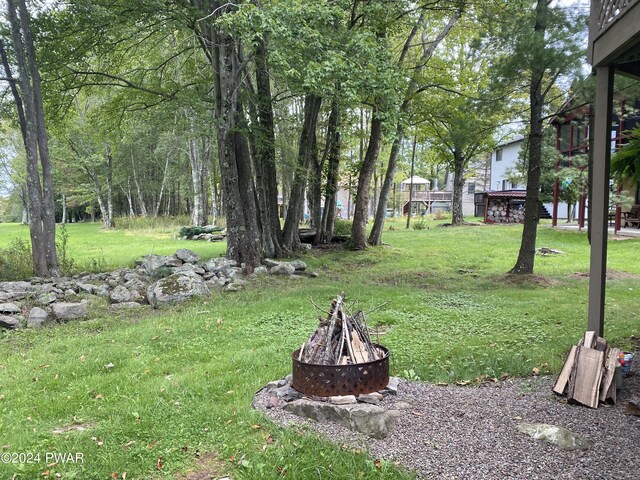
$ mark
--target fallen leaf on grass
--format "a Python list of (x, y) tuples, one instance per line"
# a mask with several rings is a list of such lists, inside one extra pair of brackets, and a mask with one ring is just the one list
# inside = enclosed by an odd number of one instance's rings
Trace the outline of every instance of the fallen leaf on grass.
[(95, 399), (104, 399), (104, 395), (102, 394), (96, 394), (94, 398)]
[(263, 426), (259, 424), (255, 424), (250, 427), (255, 430), (263, 428), (261, 427)]
[(374, 462), (374, 466), (379, 469), (381, 468), (382, 464), (380, 460), (378, 459), (377, 458)]
[(159, 441), (155, 441), (153, 442), (147, 446), (147, 449), (151, 449), (155, 447), (155, 446), (158, 442)]
[(533, 370), (533, 374), (534, 376), (538, 376), (539, 374), (539, 369), (536, 367), (534, 367)]
[(132, 440), (121, 446), (121, 448), (128, 448), (134, 444), (136, 443), (136, 442)]
[(156, 464), (156, 468), (159, 470), (161, 470), (163, 468), (164, 462), (163, 464), (163, 460), (160, 456), (157, 460)]
[(272, 444), (274, 441), (273, 437), (271, 436), (273, 435), (268, 435), (268, 437), (266, 439), (267, 444)]

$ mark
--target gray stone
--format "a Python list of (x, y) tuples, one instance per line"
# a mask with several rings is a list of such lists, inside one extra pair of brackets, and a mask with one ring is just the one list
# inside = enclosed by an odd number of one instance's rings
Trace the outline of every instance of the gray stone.
[(195, 265), (190, 263), (186, 263), (181, 266), (176, 268), (173, 273), (182, 273), (180, 272), (190, 271), (195, 273), (199, 275), (203, 275), (206, 273), (204, 269), (204, 268)]
[(289, 264), (287, 263), (282, 263), (277, 265), (270, 268), (269, 272), (273, 275), (290, 275), (294, 273), (295, 272), (295, 268)]
[(215, 273), (211, 272), (205, 272), (202, 276), (204, 280), (208, 280), (215, 277), (216, 275)]
[(309, 251), (312, 250), (312, 244), (306, 243), (302, 243), (301, 246), (304, 249)]
[(318, 277), (318, 273), (309, 271), (296, 271), (296, 275), (298, 275), (304, 277), (312, 278), (316, 278)]
[(53, 303), (57, 301), (57, 297), (56, 293), (52, 292), (48, 292), (50, 293), (45, 293), (39, 296), (37, 300), (40, 305), (48, 305)]
[(393, 395), (397, 395), (397, 392), (399, 384), (400, 379), (397, 377), (390, 377), (388, 385), (383, 390), (382, 392), (385, 393)]
[(277, 388), (274, 392), (277, 398), (281, 398), (287, 402), (291, 402), (291, 401), (300, 399), (302, 397), (302, 393), (296, 390), (288, 384), (285, 384), (283, 387)]
[(8, 315), (20, 313), (21, 311), (20, 307), (13, 303), (3, 303), (5, 304), (0, 304), (0, 314), (6, 314)]
[(26, 297), (29, 292), (33, 291), (33, 287), (30, 282), (22, 281), (17, 281), (15, 282), (0, 282), (0, 291), (2, 291), (4, 295), (5, 300), (11, 300), (13, 299), (18, 300)]
[(132, 297), (131, 293), (127, 288), (122, 285), (117, 285), (111, 292), (109, 297), (110, 302), (115, 304), (128, 302), (132, 301)]
[(312, 419), (321, 422), (332, 421), (352, 430), (356, 431), (377, 439), (386, 438), (400, 414), (397, 410), (385, 410), (378, 406), (366, 404), (344, 405), (338, 405), (302, 399), (284, 405), (284, 409), (296, 415)]
[(0, 328), (11, 329), (16, 329), (20, 328), (20, 324), (18, 320), (12, 317), (3, 315), (0, 315)]
[(278, 388), (282, 387), (288, 384), (287, 380), (285, 379), (279, 379), (281, 380), (272, 381), (268, 383), (265, 387), (266, 390), (274, 390)]
[(307, 266), (306, 263), (300, 260), (295, 260), (288, 263), (295, 268), (295, 270), (299, 272), (302, 271), (306, 270)]
[(52, 304), (52, 313), (55, 319), (59, 321), (66, 321), (84, 318), (88, 316), (88, 311), (87, 304), (83, 302), (77, 303), (60, 302)]
[(357, 398), (358, 402), (366, 403), (375, 405), (379, 405), (383, 398), (383, 395), (377, 392), (373, 392), (375, 393), (365, 394), (360, 394)]
[(341, 395), (339, 396), (330, 396), (329, 399), (330, 402), (336, 405), (340, 405), (355, 404), (357, 401), (355, 395)]
[(175, 256), (179, 259), (186, 263), (193, 264), (197, 263), (200, 259), (200, 257), (197, 253), (192, 251), (188, 249), (180, 249), (176, 251)]
[(49, 320), (49, 313), (45, 310), (39, 307), (34, 307), (30, 310), (27, 322), (27, 328), (35, 328), (40, 327), (44, 324)]
[(144, 257), (142, 262), (142, 266), (148, 275), (153, 276), (161, 267), (176, 267), (182, 265), (182, 261), (174, 257), (169, 257), (152, 254)]
[(218, 273), (227, 268), (233, 267), (237, 266), (237, 262), (235, 260), (231, 260), (221, 257), (213, 258), (209, 260), (203, 264), (203, 268), (208, 272)]
[(394, 404), (394, 408), (398, 410), (407, 410), (413, 408), (413, 406), (411, 403), (404, 401), (399, 401), (401, 402), (397, 402)]
[(276, 261), (268, 258), (265, 258), (262, 262), (262, 264), (268, 268), (272, 268), (278, 265), (280, 265), (281, 262)]
[(130, 278), (124, 283), (124, 287), (126, 287), (129, 291), (133, 291), (133, 290), (141, 292), (145, 291), (148, 285), (148, 280), (141, 276), (136, 275), (132, 278)]
[(565, 450), (571, 450), (586, 449), (592, 446), (590, 441), (570, 431), (563, 427), (541, 423), (521, 423), (517, 425), (518, 430), (529, 435), (536, 440), (542, 440), (555, 445)]
[(243, 285), (236, 283), (229, 283), (231, 284), (227, 284), (223, 289), (223, 291), (229, 292), (233, 292), (240, 291), (244, 288)]
[(182, 272), (159, 280), (148, 287), (147, 292), (147, 300), (155, 309), (172, 302), (182, 301), (195, 296), (203, 296), (210, 295), (210, 291), (206, 283), (200, 276), (193, 272)]
[(256, 276), (265, 275), (269, 272), (268, 271), (267, 267), (263, 266), (258, 266), (258, 267), (254, 269), (254, 273)]
[(102, 285), (97, 286), (95, 290), (95, 294), (101, 297), (108, 297), (110, 292), (109, 291), (108, 287), (106, 285), (102, 284)]
[(96, 286), (92, 284), (81, 282), (76, 283), (78, 290), (85, 293), (92, 294), (96, 291)]

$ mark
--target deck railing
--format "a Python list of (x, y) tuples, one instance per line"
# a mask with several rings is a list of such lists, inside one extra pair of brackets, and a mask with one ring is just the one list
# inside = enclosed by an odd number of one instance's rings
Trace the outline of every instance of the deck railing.
[[(418, 192), (414, 191), (412, 195), (412, 201), (425, 201), (429, 202), (436, 201), (446, 201), (450, 202), (452, 199), (452, 192), (416, 191)], [(409, 200), (409, 192), (404, 190), (403, 194), (403, 198), (405, 202)]]
[(640, 3), (640, 0), (591, 0), (590, 20), (589, 29), (589, 52), (588, 54), (590, 62), (592, 58), (593, 43), (621, 18), (625, 12), (632, 8), (636, 4)]

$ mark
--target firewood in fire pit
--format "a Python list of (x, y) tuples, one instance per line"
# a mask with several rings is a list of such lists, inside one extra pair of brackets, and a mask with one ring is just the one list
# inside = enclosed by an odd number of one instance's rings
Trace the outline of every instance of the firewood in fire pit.
[(346, 306), (344, 293), (340, 293), (332, 302), (330, 310), (325, 318), (319, 317), (319, 325), (300, 349), (299, 360), (307, 363), (323, 365), (340, 365), (364, 363), (377, 360), (384, 354), (371, 342), (364, 312), (359, 309), (352, 316)]

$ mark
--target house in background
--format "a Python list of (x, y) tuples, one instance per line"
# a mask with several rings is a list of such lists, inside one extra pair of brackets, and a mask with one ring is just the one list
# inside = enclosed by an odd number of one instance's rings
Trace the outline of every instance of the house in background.
[[(521, 150), (526, 147), (526, 139), (521, 137), (498, 146), (491, 155), (490, 180), (489, 192), (501, 192), (514, 191), (513, 200), (515, 201), (523, 198), (521, 192), (526, 190), (526, 185), (519, 183), (513, 183), (511, 173), (516, 170), (521, 160)], [(552, 219), (551, 212), (554, 208), (554, 202), (545, 202), (541, 204), (540, 214), (540, 218)], [(564, 202), (559, 202), (556, 204), (557, 218), (568, 219), (568, 205)], [(482, 205), (486, 204), (486, 197), (476, 196), (476, 210), (482, 210)], [(511, 198), (502, 192), (499, 197), (507, 201)]]
[(509, 179), (510, 173), (515, 170), (520, 161), (520, 152), (525, 142), (524, 138), (519, 138), (514, 140), (500, 145), (492, 152), (491, 157), (489, 191), (500, 191), (526, 189), (526, 185), (514, 184)]

